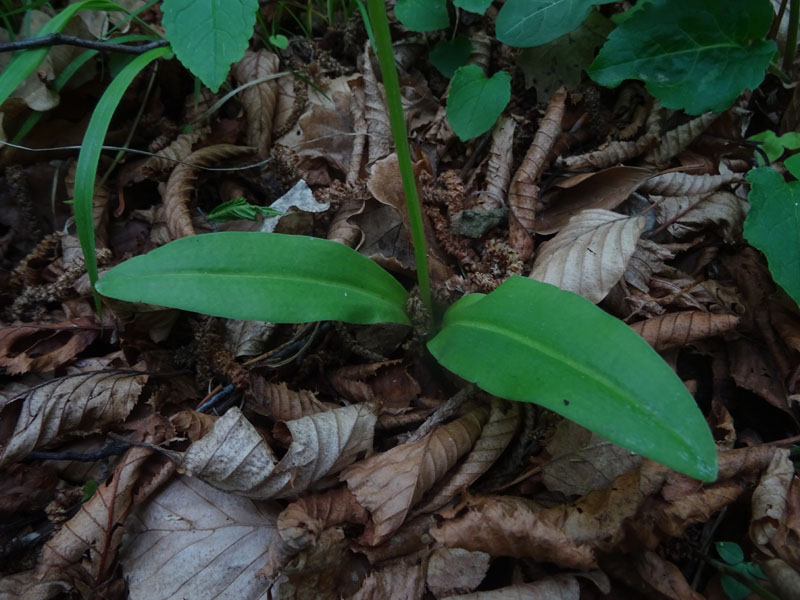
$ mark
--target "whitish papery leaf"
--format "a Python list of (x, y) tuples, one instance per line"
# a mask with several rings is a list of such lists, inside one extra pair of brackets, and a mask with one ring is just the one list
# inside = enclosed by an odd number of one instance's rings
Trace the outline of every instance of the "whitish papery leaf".
[(13, 397), (0, 409), (0, 420), (5, 423), (16, 423), (9, 438), (0, 440), (0, 464), (23, 458), (31, 451), (49, 446), (62, 439), (106, 430), (112, 425), (125, 419), (135, 404), (148, 376), (138, 372), (112, 370), (67, 376), (44, 383)]
[(132, 600), (178, 600), (184, 598), (236, 598), (242, 600), (255, 600), (263, 597), (267, 584), (263, 578), (257, 577), (258, 571), (268, 562), (267, 549), (275, 532), (275, 520), (280, 509), (277, 505), (254, 501), (232, 494), (222, 492), (198, 480), (188, 477), (180, 477), (173, 480), (135, 513), (126, 525), (126, 535), (120, 553), (120, 560)]
[(255, 499), (283, 498), (297, 495), (327, 475), (335, 474), (355, 460), (359, 454), (371, 450), (376, 416), (370, 407), (360, 404), (338, 408), (284, 423), (291, 437), (291, 444), (283, 458), (279, 459), (261, 435), (236, 406), (217, 420), (211, 433), (191, 445), (185, 453), (172, 453), (186, 473), (199, 478), (219, 489)]
[(644, 229), (646, 221), (643, 216), (629, 217), (605, 210), (593, 209), (583, 211), (571, 219), (565, 227), (552, 239), (542, 244), (538, 251), (530, 277), (536, 280), (555, 285), (564, 290), (575, 292), (595, 303), (600, 302), (623, 275), (628, 262)]
[(317, 238), (270, 233), (223, 232), (180, 238), (145, 255), (138, 256), (117, 266), (105, 274), (97, 286), (98, 293), (121, 300), (154, 304), (236, 319), (279, 322), (308, 322), (320, 320), (338, 320), (356, 323), (394, 322), (408, 324), (405, 312), (406, 291), (392, 276), (368, 259), (349, 248), (337, 243)]
[(579, 296), (531, 279), (516, 276), (510, 278), (489, 295), (470, 294), (453, 304), (445, 315), (442, 329), (428, 344), (428, 348), (442, 365), (496, 396), (539, 404), (562, 415), (620, 445), (701, 480), (713, 480), (716, 475), (716, 449), (705, 419), (683, 383), (649, 345), (624, 324)]

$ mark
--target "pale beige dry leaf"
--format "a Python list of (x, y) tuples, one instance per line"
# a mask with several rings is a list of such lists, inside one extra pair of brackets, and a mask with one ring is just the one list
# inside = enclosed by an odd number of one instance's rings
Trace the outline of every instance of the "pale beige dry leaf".
[(563, 420), (557, 425), (554, 435), (546, 442), (546, 448), (552, 459), (542, 465), (542, 481), (549, 490), (561, 492), (567, 496), (584, 495), (594, 490), (609, 487), (615, 478), (641, 464), (641, 457), (604, 439), (600, 436), (568, 420)]
[(263, 597), (268, 584), (264, 578), (257, 577), (257, 572), (267, 561), (267, 548), (275, 533), (275, 522), (279, 509), (276, 504), (254, 501), (220, 491), (193, 478), (177, 477), (135, 512), (126, 524), (126, 533), (120, 552), (120, 560), (132, 600), (179, 600), (185, 598), (235, 598), (241, 600), (255, 600)]
[(148, 378), (146, 374), (128, 371), (101, 371), (63, 377), (43, 383), (13, 397), (1, 409), (2, 420), (7, 423), (16, 423), (9, 438), (1, 440), (0, 464), (21, 459), (33, 450), (47, 447), (70, 436), (84, 436), (90, 433), (106, 431), (112, 426), (126, 418), (137, 401), (140, 393)]
[(783, 519), (789, 491), (795, 471), (788, 449), (777, 449), (770, 463), (753, 492), (752, 499), (752, 515), (749, 527), (750, 539), (759, 546), (769, 544), (777, 531), (779, 522)]
[(649, 281), (653, 275), (663, 270), (665, 261), (674, 257), (673, 253), (665, 247), (650, 240), (640, 238), (633, 254), (630, 259), (623, 275), (625, 281), (645, 293), (649, 291)]
[(276, 327), (274, 323), (258, 321), (246, 321), (231, 319), (225, 319), (222, 324), (223, 330), (223, 339), (226, 349), (232, 353), (235, 357), (252, 356), (260, 355), (266, 351), (268, 341)]
[(518, 584), (493, 590), (448, 596), (446, 600), (579, 600), (581, 594), (579, 585), (575, 575), (562, 574), (544, 578), (531, 583)]
[(466, 489), (488, 470), (505, 450), (518, 429), (520, 422), (520, 403), (506, 401), (492, 396), (489, 419), (482, 429), (481, 435), (467, 456), (429, 491), (422, 504), (414, 509), (414, 515), (422, 514), (438, 510), (462, 491)]
[(596, 303), (601, 301), (622, 276), (646, 224), (645, 216), (629, 217), (605, 210), (591, 209), (578, 214), (552, 239), (544, 243), (539, 247), (530, 278), (555, 285), (565, 290), (575, 292)]
[(733, 183), (738, 183), (744, 180), (743, 174), (731, 171), (722, 165), (720, 174), (714, 175), (705, 174), (699, 175), (694, 175), (682, 172), (671, 172), (653, 176), (642, 183), (639, 187), (639, 191), (653, 195), (662, 196), (701, 196), (709, 194), (721, 187)]
[(655, 350), (660, 351), (676, 347), (681, 347), (695, 341), (722, 334), (735, 330), (741, 318), (734, 315), (726, 314), (714, 314), (698, 311), (682, 311), (669, 313), (632, 324), (631, 328), (644, 338)]
[(352, 91), (352, 96), (350, 105), (351, 117), (355, 134), (350, 164), (346, 176), (345, 181), (349, 184), (353, 184), (362, 178), (362, 164), (364, 160), (364, 153), (367, 142), (367, 125), (365, 115), (366, 108), (365, 103), (364, 81), (363, 76), (349, 81), (349, 85)]
[[(262, 158), (268, 156), (272, 143), (273, 123), (276, 111), (278, 87), (276, 80), (272, 79), (246, 88), (239, 95), (240, 101), (247, 117), (247, 144), (257, 149), (258, 156)], [(247, 50), (243, 58), (231, 66), (231, 72), (235, 80), (240, 86), (254, 80), (277, 74), (279, 70), (279, 59), (277, 55), (263, 49), (257, 52)]]
[(205, 167), (216, 166), (226, 160), (245, 156), (253, 152), (253, 148), (237, 146), (226, 144), (219, 144), (200, 149), (187, 156), (185, 160), (187, 164), (178, 164), (173, 170), (168, 180), (163, 196), (167, 228), (172, 239), (190, 236), (195, 234), (190, 207), (199, 175), (199, 167)]
[(722, 235), (726, 243), (734, 243), (741, 238), (742, 227), (748, 208), (747, 203), (733, 193), (723, 191), (719, 191), (702, 198), (695, 196), (672, 197), (663, 199), (653, 196), (652, 201), (659, 202), (656, 211), (661, 223), (671, 223), (668, 227), (668, 231), (679, 239), (698, 232), (713, 225)]
[(378, 569), (373, 571), (364, 579), (360, 588), (349, 600), (384, 600), (390, 598), (394, 600), (423, 600), (425, 589), (425, 564), (421, 557), (411, 555), (382, 564)]
[[(115, 556), (125, 529), (122, 524), (139, 502), (143, 502), (154, 489), (168, 479), (174, 471), (171, 464), (149, 448), (133, 447), (125, 453), (110, 480), (98, 487), (93, 496), (87, 501), (81, 504), (78, 512), (46, 542), (36, 568), (37, 575), (43, 579), (57, 579), (64, 576), (64, 572), (69, 568), (81, 565), (90, 573), (94, 581), (104, 581), (116, 567)], [(151, 457), (163, 467), (152, 471), (143, 468)], [(164, 440), (152, 439), (155, 444)]]
[(546, 192), (542, 200), (542, 207), (537, 208), (534, 230), (540, 234), (550, 234), (556, 232), (566, 225), (570, 219), (585, 209), (601, 209), (612, 210), (618, 206), (652, 174), (651, 170), (637, 167), (615, 166), (594, 173), (577, 175), (558, 182)]
[(427, 588), (438, 598), (471, 592), (483, 581), (489, 569), (491, 556), (483, 552), (473, 552), (459, 548), (435, 548), (427, 561)]
[(662, 167), (668, 164), (671, 159), (689, 146), (719, 116), (718, 114), (709, 112), (692, 119), (681, 125), (662, 134), (659, 144), (644, 157), (644, 161), (657, 167)]
[(276, 384), (268, 382), (265, 378), (255, 374), (251, 370), (251, 391), (254, 397), (254, 410), (277, 421), (288, 421), (333, 409), (339, 405), (320, 401), (314, 392), (307, 390), (290, 390), (284, 381)]
[(778, 558), (772, 558), (759, 563), (762, 569), (773, 586), (778, 595), (781, 600), (800, 600), (800, 572), (792, 567), (785, 561)]
[(296, 496), (326, 476), (335, 474), (355, 460), (363, 453), (371, 450), (376, 416), (370, 407), (365, 405), (352, 405), (292, 420), (284, 424), (292, 438), (292, 444), (280, 461), (268, 444), (237, 407), (233, 407), (217, 420), (211, 433), (191, 445), (185, 453), (171, 452), (186, 473), (199, 478), (219, 489), (254, 499), (282, 498)]
[(419, 384), (408, 372), (408, 367), (403, 358), (375, 363), (360, 364), (341, 367), (330, 374), (330, 382), (334, 389), (345, 398), (354, 402), (377, 402), (382, 410), (388, 410), (394, 412), (407, 408), (412, 401), (418, 397), (421, 391)]
[(489, 157), (486, 163), (486, 170), (483, 188), (477, 195), (475, 205), (468, 207), (484, 210), (502, 209), (506, 204), (505, 200), (511, 179), (511, 169), (513, 157), (513, 141), (516, 128), (516, 122), (513, 118), (501, 116), (492, 132), (492, 142), (489, 152)]
[(365, 111), (364, 115), (366, 123), (368, 158), (366, 167), (370, 171), (375, 162), (387, 156), (393, 149), (392, 134), (382, 88), (378, 82), (372, 62), (372, 54), (369, 42), (365, 42), (364, 49), (361, 59), (363, 66), (363, 74), (365, 101)]
[(465, 454), (471, 450), (489, 416), (488, 407), (478, 407), (462, 417), (433, 431), (419, 441), (401, 445), (350, 466), (340, 476), (362, 505), (370, 511), (372, 519), (359, 542), (369, 545), (377, 545), (384, 541), (399, 528), (412, 508), (435, 483)]
[(658, 144), (660, 137), (656, 130), (648, 130), (644, 135), (633, 141), (612, 141), (598, 149), (585, 154), (561, 158), (557, 161), (558, 165), (568, 170), (603, 169), (624, 163), (643, 154)]
[(12, 375), (25, 373), (30, 371), (39, 372), (50, 371), (70, 361), (92, 343), (100, 333), (100, 326), (94, 318), (81, 317), (71, 320), (50, 324), (22, 324), (10, 326), (0, 329), (0, 367), (6, 367), (6, 373)]

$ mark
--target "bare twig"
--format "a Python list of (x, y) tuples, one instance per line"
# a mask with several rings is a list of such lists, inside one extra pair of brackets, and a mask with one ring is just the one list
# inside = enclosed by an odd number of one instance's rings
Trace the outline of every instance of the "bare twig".
[(101, 42), (59, 33), (54, 33), (40, 37), (4, 43), (0, 43), (0, 52), (11, 52), (19, 50), (65, 45), (82, 47), (107, 52), (115, 52), (138, 55), (153, 49), (168, 46), (170, 41), (163, 39), (139, 45), (118, 44), (110, 42)]

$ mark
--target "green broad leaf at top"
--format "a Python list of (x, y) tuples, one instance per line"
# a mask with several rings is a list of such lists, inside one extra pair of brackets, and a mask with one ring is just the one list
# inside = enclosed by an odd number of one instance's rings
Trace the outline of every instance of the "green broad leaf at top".
[(511, 77), (506, 71), (500, 71), (488, 78), (478, 65), (466, 65), (457, 69), (452, 79), (446, 105), (446, 111), (449, 122), (453, 130), (462, 141), (466, 141), (484, 133), (492, 127), (510, 100), (511, 86)]
[(769, 269), (775, 282), (782, 287), (796, 303), (800, 306), (800, 181), (785, 182), (783, 176), (771, 168), (761, 167), (750, 171), (746, 179), (750, 184), (750, 191), (748, 197), (750, 208), (744, 223), (744, 236), (749, 243), (764, 253), (768, 262)]
[(482, 15), (483, 15), (488, 8), (492, 3), (493, 0), (453, 0), (453, 5), (467, 11)]
[(710, 111), (720, 112), (726, 110), (744, 90), (758, 87), (776, 50), (775, 42), (765, 39), (772, 19), (772, 8), (769, 0), (652, 0), (612, 32), (588, 72), (593, 80), (606, 87), (615, 87), (627, 79), (641, 79), (646, 85), (647, 90), (667, 108), (680, 109), (695, 115)]
[(426, 32), (449, 28), (450, 20), (446, 0), (397, 0), (394, 10), (395, 17), (409, 30), (417, 32)]
[(610, 0), (507, 0), (498, 13), (495, 27), (497, 40), (511, 46), (526, 48), (545, 44), (577, 28), (588, 16), (594, 5), (607, 4)]
[(458, 36), (451, 40), (443, 40), (439, 41), (429, 55), (429, 59), (436, 69), (444, 76), (448, 78), (452, 78), (456, 70), (467, 63), (472, 50), (472, 45), (470, 39), (465, 36)]
[(715, 444), (710, 431), (692, 396), (674, 372), (646, 342), (627, 326), (580, 296), (528, 278), (516, 276), (508, 279), (492, 293), (475, 300), (469, 295), (456, 302), (445, 314), (442, 329), (428, 344), (428, 348), (442, 365), (494, 395), (512, 400), (539, 404), (595, 432), (613, 442), (702, 481), (713, 481), (717, 474), (717, 458)]
[(318, 238), (270, 233), (242, 232), (223, 232), (186, 237), (171, 242), (145, 255), (135, 257), (113, 268), (102, 277), (95, 288), (102, 295), (131, 302), (141, 302), (234, 319), (292, 323), (332, 320), (363, 324), (386, 322), (409, 324), (405, 309), (407, 293), (397, 280), (371, 260), (342, 244)]
[(259, 0), (163, 0), (162, 7), (165, 34), (180, 62), (215, 93), (226, 78), (231, 65), (243, 57), (253, 33)]

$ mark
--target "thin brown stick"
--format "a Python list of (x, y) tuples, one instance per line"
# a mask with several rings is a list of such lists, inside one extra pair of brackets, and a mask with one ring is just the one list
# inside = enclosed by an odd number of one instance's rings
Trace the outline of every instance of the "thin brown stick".
[(101, 42), (59, 33), (54, 33), (40, 37), (4, 43), (0, 43), (0, 52), (11, 52), (19, 50), (66, 45), (87, 48), (105, 52), (115, 52), (139, 55), (153, 49), (168, 46), (170, 41), (164, 39), (138, 45), (117, 44), (110, 42)]

